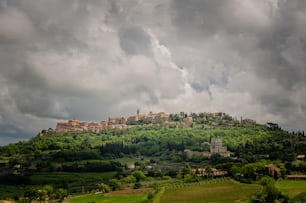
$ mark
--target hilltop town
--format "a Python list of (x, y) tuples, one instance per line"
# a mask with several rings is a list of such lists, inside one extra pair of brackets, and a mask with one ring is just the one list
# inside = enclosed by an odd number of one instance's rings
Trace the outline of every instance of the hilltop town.
[(57, 133), (74, 132), (89, 132), (98, 133), (103, 130), (114, 129), (127, 129), (132, 127), (136, 125), (150, 125), (157, 124), (165, 126), (173, 127), (184, 126), (190, 126), (194, 123), (199, 124), (208, 124), (214, 126), (231, 126), (249, 124), (254, 125), (257, 123), (251, 119), (242, 119), (242, 117), (240, 122), (232, 117), (225, 113), (220, 112), (214, 113), (191, 113), (189, 115), (181, 111), (179, 114), (168, 114), (164, 112), (155, 113), (151, 112), (147, 114), (141, 114), (138, 109), (135, 115), (118, 117), (112, 118), (110, 116), (107, 120), (103, 120), (98, 122), (92, 121), (89, 122), (85, 121), (81, 121), (74, 119), (57, 123), (56, 130)]
[[(126, 129), (138, 124), (142, 125), (145, 124), (160, 124), (168, 126), (176, 126), (177, 122), (171, 120), (169, 115), (164, 112), (155, 113), (151, 112), (145, 115), (140, 114), (138, 109), (135, 115), (127, 116), (112, 118), (98, 122), (89, 122), (81, 121), (74, 119), (70, 120), (67, 122), (58, 122), (56, 128), (56, 133), (73, 132), (92, 132), (97, 133), (103, 130), (112, 129)], [(182, 119), (182, 123), (186, 125), (192, 125), (192, 117), (186, 116)]]

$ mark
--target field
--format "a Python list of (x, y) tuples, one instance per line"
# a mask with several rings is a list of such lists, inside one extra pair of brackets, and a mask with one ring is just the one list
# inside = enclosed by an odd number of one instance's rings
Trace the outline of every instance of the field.
[(306, 192), (306, 181), (304, 180), (280, 180), (276, 182), (276, 185), (280, 190), (282, 192), (285, 194), (290, 195), (288, 196), (293, 197), (299, 194), (299, 193)]
[(109, 203), (123, 203), (121, 202), (128, 203), (141, 203), (146, 200), (147, 200), (147, 194), (153, 190), (149, 189), (145, 189), (143, 190), (129, 190), (117, 191), (106, 194), (91, 194), (79, 196), (75, 196), (68, 199), (68, 203), (86, 203), (90, 202)]
[[(224, 181), (217, 182), (207, 181), (200, 184), (195, 183), (191, 184), (170, 184), (157, 195), (154, 202), (157, 203), (182, 203), (186, 202), (199, 203), (205, 202), (206, 203), (223, 203), (232, 202), (247, 203), (251, 198), (256, 196), (260, 192), (262, 188), (260, 185), (252, 184), (244, 184), (231, 180), (222, 180)], [(105, 195), (99, 194), (91, 194), (79, 196), (75, 196), (68, 199), (68, 203), (86, 203), (91, 202), (108, 203), (127, 202), (140, 203), (147, 199), (147, 194), (153, 191), (147, 191), (144, 189), (137, 191), (133, 190), (117, 191)], [(283, 193), (293, 197), (302, 192), (306, 192), (306, 181), (300, 180), (280, 180), (275, 184), (280, 190)]]
[(78, 196), (70, 198), (68, 201), (68, 203), (87, 203), (91, 202), (108, 203), (123, 203), (121, 202), (128, 203), (140, 203), (147, 199), (147, 195), (145, 194), (136, 194), (111, 196), (104, 196), (100, 194), (90, 194), (88, 195)]
[(230, 180), (219, 183), (209, 183), (201, 185), (187, 187), (168, 189), (166, 189), (160, 198), (160, 203), (181, 203), (185, 202), (200, 203), (204, 202), (207, 203), (212, 202), (216, 203), (241, 202), (248, 202), (249, 199), (259, 193), (261, 189), (261, 186), (252, 184), (246, 185), (248, 184), (243, 184)]
[(76, 173), (64, 172), (60, 172), (56, 173), (54, 172), (52, 173), (38, 173), (30, 176), (30, 180), (32, 184), (39, 185), (43, 185), (48, 184), (55, 185), (64, 183), (71, 187), (86, 185), (96, 183), (104, 179), (109, 179), (114, 177), (116, 173), (116, 172), (91, 173)]

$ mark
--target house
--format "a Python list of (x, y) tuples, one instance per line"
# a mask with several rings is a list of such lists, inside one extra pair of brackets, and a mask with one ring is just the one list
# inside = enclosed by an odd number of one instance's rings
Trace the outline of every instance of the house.
[(269, 164), (265, 166), (265, 171), (266, 169), (267, 174), (273, 177), (277, 177), (281, 175), (281, 169), (276, 166), (273, 164)]
[(266, 125), (268, 129), (272, 130), (276, 130), (279, 129), (279, 125), (276, 123), (268, 122)]
[(200, 177), (219, 177), (224, 176), (228, 173), (225, 171), (224, 171), (214, 168), (194, 168), (196, 169), (192, 169), (192, 174)]
[(183, 119), (183, 124), (187, 126), (191, 126), (193, 122), (193, 118), (189, 116), (187, 116), (187, 117)]
[(14, 164), (14, 169), (20, 169), (21, 167), (21, 165), (20, 164), (16, 164), (15, 166)]
[(257, 122), (251, 119), (246, 118), (248, 119), (243, 119), (241, 122), (241, 124), (248, 125), (255, 125), (256, 123)]
[(172, 127), (175, 128), (173, 127), (178, 127), (178, 123), (173, 121), (165, 121), (164, 124), (164, 126)]
[(305, 154), (299, 154), (301, 155), (297, 155), (297, 159), (301, 161), (305, 161)]
[(127, 164), (126, 167), (128, 169), (134, 170), (136, 168), (135, 164)]
[(290, 179), (302, 179), (306, 180), (306, 175), (300, 174), (296, 174), (292, 175), (288, 175), (287, 178)]

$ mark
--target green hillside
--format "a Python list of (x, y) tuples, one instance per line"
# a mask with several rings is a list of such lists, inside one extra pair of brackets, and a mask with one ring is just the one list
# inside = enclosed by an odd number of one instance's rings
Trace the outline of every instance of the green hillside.
[[(51, 129), (43, 130), (38, 135), (27, 141), (0, 147), (0, 198), (16, 198), (25, 194), (25, 191), (50, 185), (55, 189), (63, 188), (69, 193), (76, 193), (96, 189), (99, 182), (109, 183), (110, 179), (117, 179), (124, 183), (123, 179), (127, 177), (136, 169), (143, 172), (147, 178), (161, 179), (165, 177), (182, 179), (182, 181), (196, 181), (197, 177), (188, 176), (184, 171), (198, 168), (216, 168), (223, 171), (229, 176), (243, 182), (257, 181), (266, 174), (264, 170), (265, 165), (273, 163), (282, 170), (280, 176), (284, 177), (291, 173), (305, 173), (306, 167), (305, 161), (296, 160), (297, 154), (306, 154), (306, 137), (302, 133), (289, 133), (279, 128), (269, 128), (265, 125), (252, 123), (241, 123), (226, 114), (219, 115), (193, 114), (193, 124), (186, 126), (178, 116), (170, 117), (178, 123), (174, 126), (166, 126), (160, 123), (154, 124), (133, 123), (129, 129), (116, 129), (104, 130), (98, 133), (79, 132), (56, 133)], [(222, 145), (230, 152), (230, 157), (222, 156), (217, 152), (205, 157), (205, 152), (209, 153), (210, 149), (209, 142), (217, 138), (222, 141)], [(194, 153), (188, 155), (186, 149)], [(133, 169), (128, 165), (133, 165)]]

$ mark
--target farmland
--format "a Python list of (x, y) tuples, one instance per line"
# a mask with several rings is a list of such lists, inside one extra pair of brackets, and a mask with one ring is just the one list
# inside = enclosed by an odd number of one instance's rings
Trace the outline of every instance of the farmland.
[(147, 195), (145, 194), (132, 194), (120, 195), (110, 196), (106, 196), (99, 194), (87, 194), (89, 195), (77, 196), (73, 197), (68, 200), (68, 203), (86, 203), (91, 202), (110, 203), (123, 203), (121, 202), (130, 203), (142, 203), (145, 199), (146, 201)]
[(299, 194), (299, 193), (306, 192), (306, 181), (304, 180), (280, 180), (276, 182), (276, 186), (280, 189), (279, 190), (285, 194), (290, 195), (288, 196), (293, 197)]
[[(261, 190), (262, 186), (255, 184), (242, 184), (230, 179), (218, 181), (204, 181), (200, 183), (186, 184), (172, 184), (167, 186), (161, 190), (153, 201), (156, 203), (163, 203), (192, 202), (196, 203), (207, 202), (221, 203), (226, 202), (248, 202), (252, 198), (256, 196)], [(118, 191), (112, 192), (105, 195), (99, 194), (89, 194), (77, 196), (74, 196), (68, 199), (68, 203), (76, 203), (99, 202), (104, 203), (131, 202), (135, 203), (142, 202), (147, 199), (148, 191), (144, 190), (140, 190), (140, 192), (136, 192), (128, 189), (129, 190)]]
[(152, 192), (152, 189), (141, 189), (137, 190), (129, 189), (125, 189), (127, 190), (116, 191), (106, 194), (88, 194), (84, 195), (74, 196), (68, 199), (67, 203), (86, 203), (91, 202), (112, 203), (119, 203), (123, 202), (128, 203), (141, 203), (148, 199), (147, 198), (148, 193)]
[(168, 189), (166, 189), (160, 198), (160, 203), (183, 202), (195, 202), (193, 203), (210, 202), (220, 203), (225, 202), (247, 202), (252, 197), (257, 195), (261, 191), (261, 186), (253, 184), (243, 184), (230, 180), (222, 182), (206, 184), (187, 187), (183, 187)]
[[(256, 197), (263, 189), (262, 185), (254, 184), (243, 184), (230, 179), (221, 179), (217, 180), (208, 180), (195, 183), (180, 183), (178, 182), (165, 185), (151, 202), (158, 203), (169, 203), (173, 202), (178, 203), (188, 202), (199, 203), (203, 202), (207, 203), (211, 202), (218, 203), (236, 202), (245, 203), (251, 202), (251, 199), (256, 199)], [(129, 202), (138, 203), (148, 200), (148, 195), (152, 190), (148, 189), (134, 190), (128, 189), (126, 190), (116, 191), (106, 194), (89, 194), (70, 197), (67, 202), (70, 203), (80, 203), (95, 202), (106, 203)], [(306, 191), (306, 181), (290, 180), (278, 180), (275, 185), (283, 194), (288, 195), (292, 198)]]

